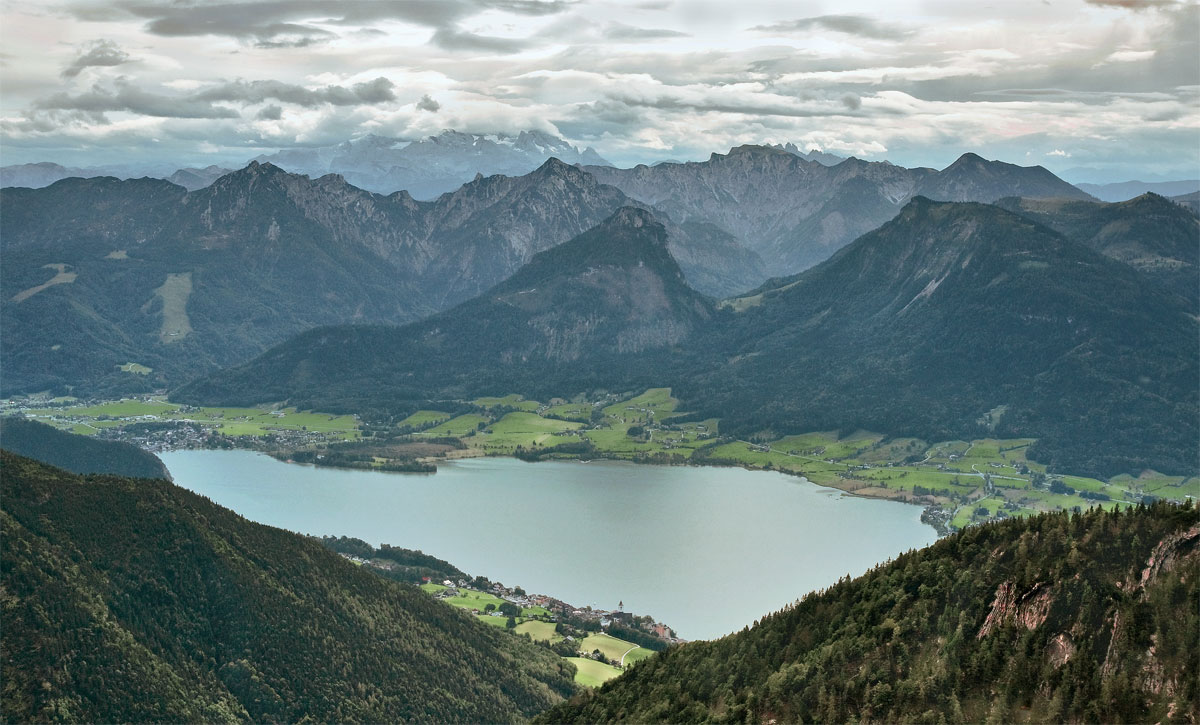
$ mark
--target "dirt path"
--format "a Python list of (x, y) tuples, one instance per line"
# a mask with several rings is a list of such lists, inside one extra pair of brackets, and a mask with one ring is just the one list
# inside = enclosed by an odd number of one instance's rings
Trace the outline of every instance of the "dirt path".
[(634, 650), (640, 648), (640, 645), (635, 645), (632, 647), (624, 653), (623, 653), (620, 661), (620, 665), (623, 670), (624, 667), (624, 662), (625, 656)]

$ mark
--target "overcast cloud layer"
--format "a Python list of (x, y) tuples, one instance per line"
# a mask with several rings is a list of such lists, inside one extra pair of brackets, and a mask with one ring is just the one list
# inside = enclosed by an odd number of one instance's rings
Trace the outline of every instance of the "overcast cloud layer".
[(240, 0), (233, 2), (157, 0), (81, 0), (63, 3), (17, 0), (0, 5), (0, 163), (52, 160), (67, 165), (237, 165), (265, 150), (336, 143), (370, 133), (413, 139), (447, 128), (480, 133), (542, 129), (595, 149), (619, 165), (668, 159), (695, 160), (742, 143), (780, 142), (910, 166), (945, 166), (966, 150), (1025, 165), (1042, 164), (1074, 181), (1200, 177), (1200, 8), (1195, 0), (1005, 0), (987, 7), (959, 0), (867, 2), (672, 0)]

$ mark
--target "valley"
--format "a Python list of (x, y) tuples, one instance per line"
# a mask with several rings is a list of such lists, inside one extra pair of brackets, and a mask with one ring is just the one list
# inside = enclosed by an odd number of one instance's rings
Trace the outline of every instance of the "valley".
[(1000, 3), (651, 0), (92, 0), (12, 2), (0, 12), (0, 723), (530, 724), (1200, 725), (1200, 31), (1200, 0), (1049, 0)]
[(722, 434), (720, 418), (697, 419), (683, 410), (669, 388), (653, 388), (637, 394), (553, 398), (543, 403), (517, 394), (449, 402), (445, 410), (421, 410), (393, 422), (366, 422), (358, 416), (302, 412), (276, 405), (246, 408), (196, 407), (171, 403), (162, 397), (81, 404), (61, 399), (49, 404), (6, 402), (6, 410), (77, 433), (131, 442), (153, 451), (234, 447), (265, 452), (282, 460), (329, 466), (391, 471), (434, 472), (438, 463), (470, 457), (514, 457), (527, 461), (615, 459), (645, 464), (733, 466), (786, 473), (857, 496), (898, 501), (925, 506), (927, 522), (942, 534), (984, 522), (1045, 512), (1097, 507), (1109, 509), (1162, 499), (1180, 502), (1200, 498), (1200, 476), (1170, 476), (1148, 470), (1135, 477), (1124, 473), (1107, 479), (1053, 472), (1025, 455), (1035, 439), (982, 439), (935, 441), (891, 437), (867, 431), (830, 431), (780, 436), (764, 433), (745, 439)]

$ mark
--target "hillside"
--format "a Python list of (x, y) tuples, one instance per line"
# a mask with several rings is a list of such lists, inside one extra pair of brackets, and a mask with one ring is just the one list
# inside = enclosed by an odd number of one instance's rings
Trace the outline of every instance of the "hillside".
[(999, 201), (998, 205), (1051, 228), (1109, 257), (1125, 263), (1146, 274), (1159, 283), (1188, 299), (1195, 308), (1200, 294), (1200, 219), (1185, 207), (1156, 194), (1148, 193), (1129, 200), (1110, 204), (1081, 201), (1006, 198)]
[(566, 385), (587, 387), (605, 381), (622, 381), (649, 368), (649, 361), (683, 343), (716, 314), (710, 301), (689, 287), (668, 249), (666, 228), (643, 209), (626, 206), (592, 229), (566, 243), (538, 254), (512, 277), (481, 296), (428, 319), (399, 328), (345, 326), (313, 330), (275, 348), (246, 365), (191, 383), (171, 395), (179, 401), (217, 400), (244, 403), (290, 398), (323, 410), (387, 410), (431, 397), (469, 397), (490, 392)]
[(1182, 341), (1196, 339), (1196, 321), (1184, 299), (1158, 289), (1135, 270), (1016, 215), (990, 205), (934, 202), (918, 197), (893, 221), (855, 241), (824, 264), (732, 303), (742, 313), (704, 345), (724, 351), (728, 363), (682, 383), (676, 394), (703, 413), (723, 413), (722, 430), (746, 435), (756, 431), (871, 430), (936, 439), (985, 435), (1038, 438), (1030, 457), (1060, 469), (1093, 476), (1152, 468), (1190, 473), (1196, 470), (1199, 359), (1195, 347)]
[(1200, 715), (1200, 671), (1193, 651), (1200, 633), (1200, 518), (1194, 508), (1157, 505), (1120, 513), (1053, 514), (974, 527), (809, 596), (745, 630), (716, 641), (689, 643), (652, 658), (593, 694), (583, 694), (539, 717), (540, 722), (1062, 722), (1140, 722), (1195, 721)]
[(357, 567), (312, 539), (249, 522), (230, 511), (164, 481), (98, 476), (80, 477), (4, 452), (2, 458), (3, 585), (0, 598), (5, 613), (0, 710), (5, 721), (67, 720), (91, 722), (361, 721), (506, 722), (531, 716), (574, 692), (571, 669), (549, 652), (459, 614), (415, 588), (384, 579)]
[(136, 478), (170, 478), (169, 472), (157, 456), (134, 445), (116, 441), (107, 441), (66, 432), (36, 421), (7, 416), (0, 418), (0, 446), (9, 451), (78, 474), (103, 473)]
[[(483, 176), (432, 202), (416, 202), (404, 192), (385, 197), (356, 188), (335, 174), (313, 179), (286, 172), (270, 164), (254, 163), (193, 192), (162, 180), (66, 179), (43, 189), (6, 189), (0, 192), (0, 237), (5, 263), (0, 271), (0, 286), (7, 290), (0, 308), (7, 344), (2, 349), (3, 393), (51, 390), (109, 394), (152, 390), (243, 361), (303, 330), (330, 324), (406, 323), (473, 297), (504, 280), (535, 255), (593, 227), (631, 200), (576, 168), (552, 159), (524, 177)], [(711, 225), (690, 223), (671, 227), (672, 250), (694, 285), (714, 295), (757, 285), (764, 276), (757, 256)], [(130, 361), (150, 370), (139, 375), (118, 369)]]
[(920, 194), (936, 200), (989, 202), (1008, 196), (1090, 199), (1086, 194), (1040, 167), (1021, 167), (966, 154), (942, 171), (924, 168), (909, 169), (884, 162), (867, 162), (852, 157), (830, 165), (806, 158), (784, 148), (740, 146), (701, 162), (640, 165), (631, 169), (584, 167), (603, 183), (615, 186), (631, 197), (652, 206), (678, 222), (705, 221), (729, 233), (768, 262), (767, 274), (778, 276), (793, 274), (827, 259), (842, 246), (893, 218), (910, 199)]

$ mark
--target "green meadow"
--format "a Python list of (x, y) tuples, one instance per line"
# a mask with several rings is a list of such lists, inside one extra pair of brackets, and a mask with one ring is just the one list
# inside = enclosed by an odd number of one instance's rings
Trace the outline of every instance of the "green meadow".
[(575, 665), (577, 669), (574, 681), (586, 687), (593, 688), (599, 687), (609, 680), (614, 678), (621, 674), (621, 670), (606, 664), (585, 658), (573, 657), (565, 659)]

